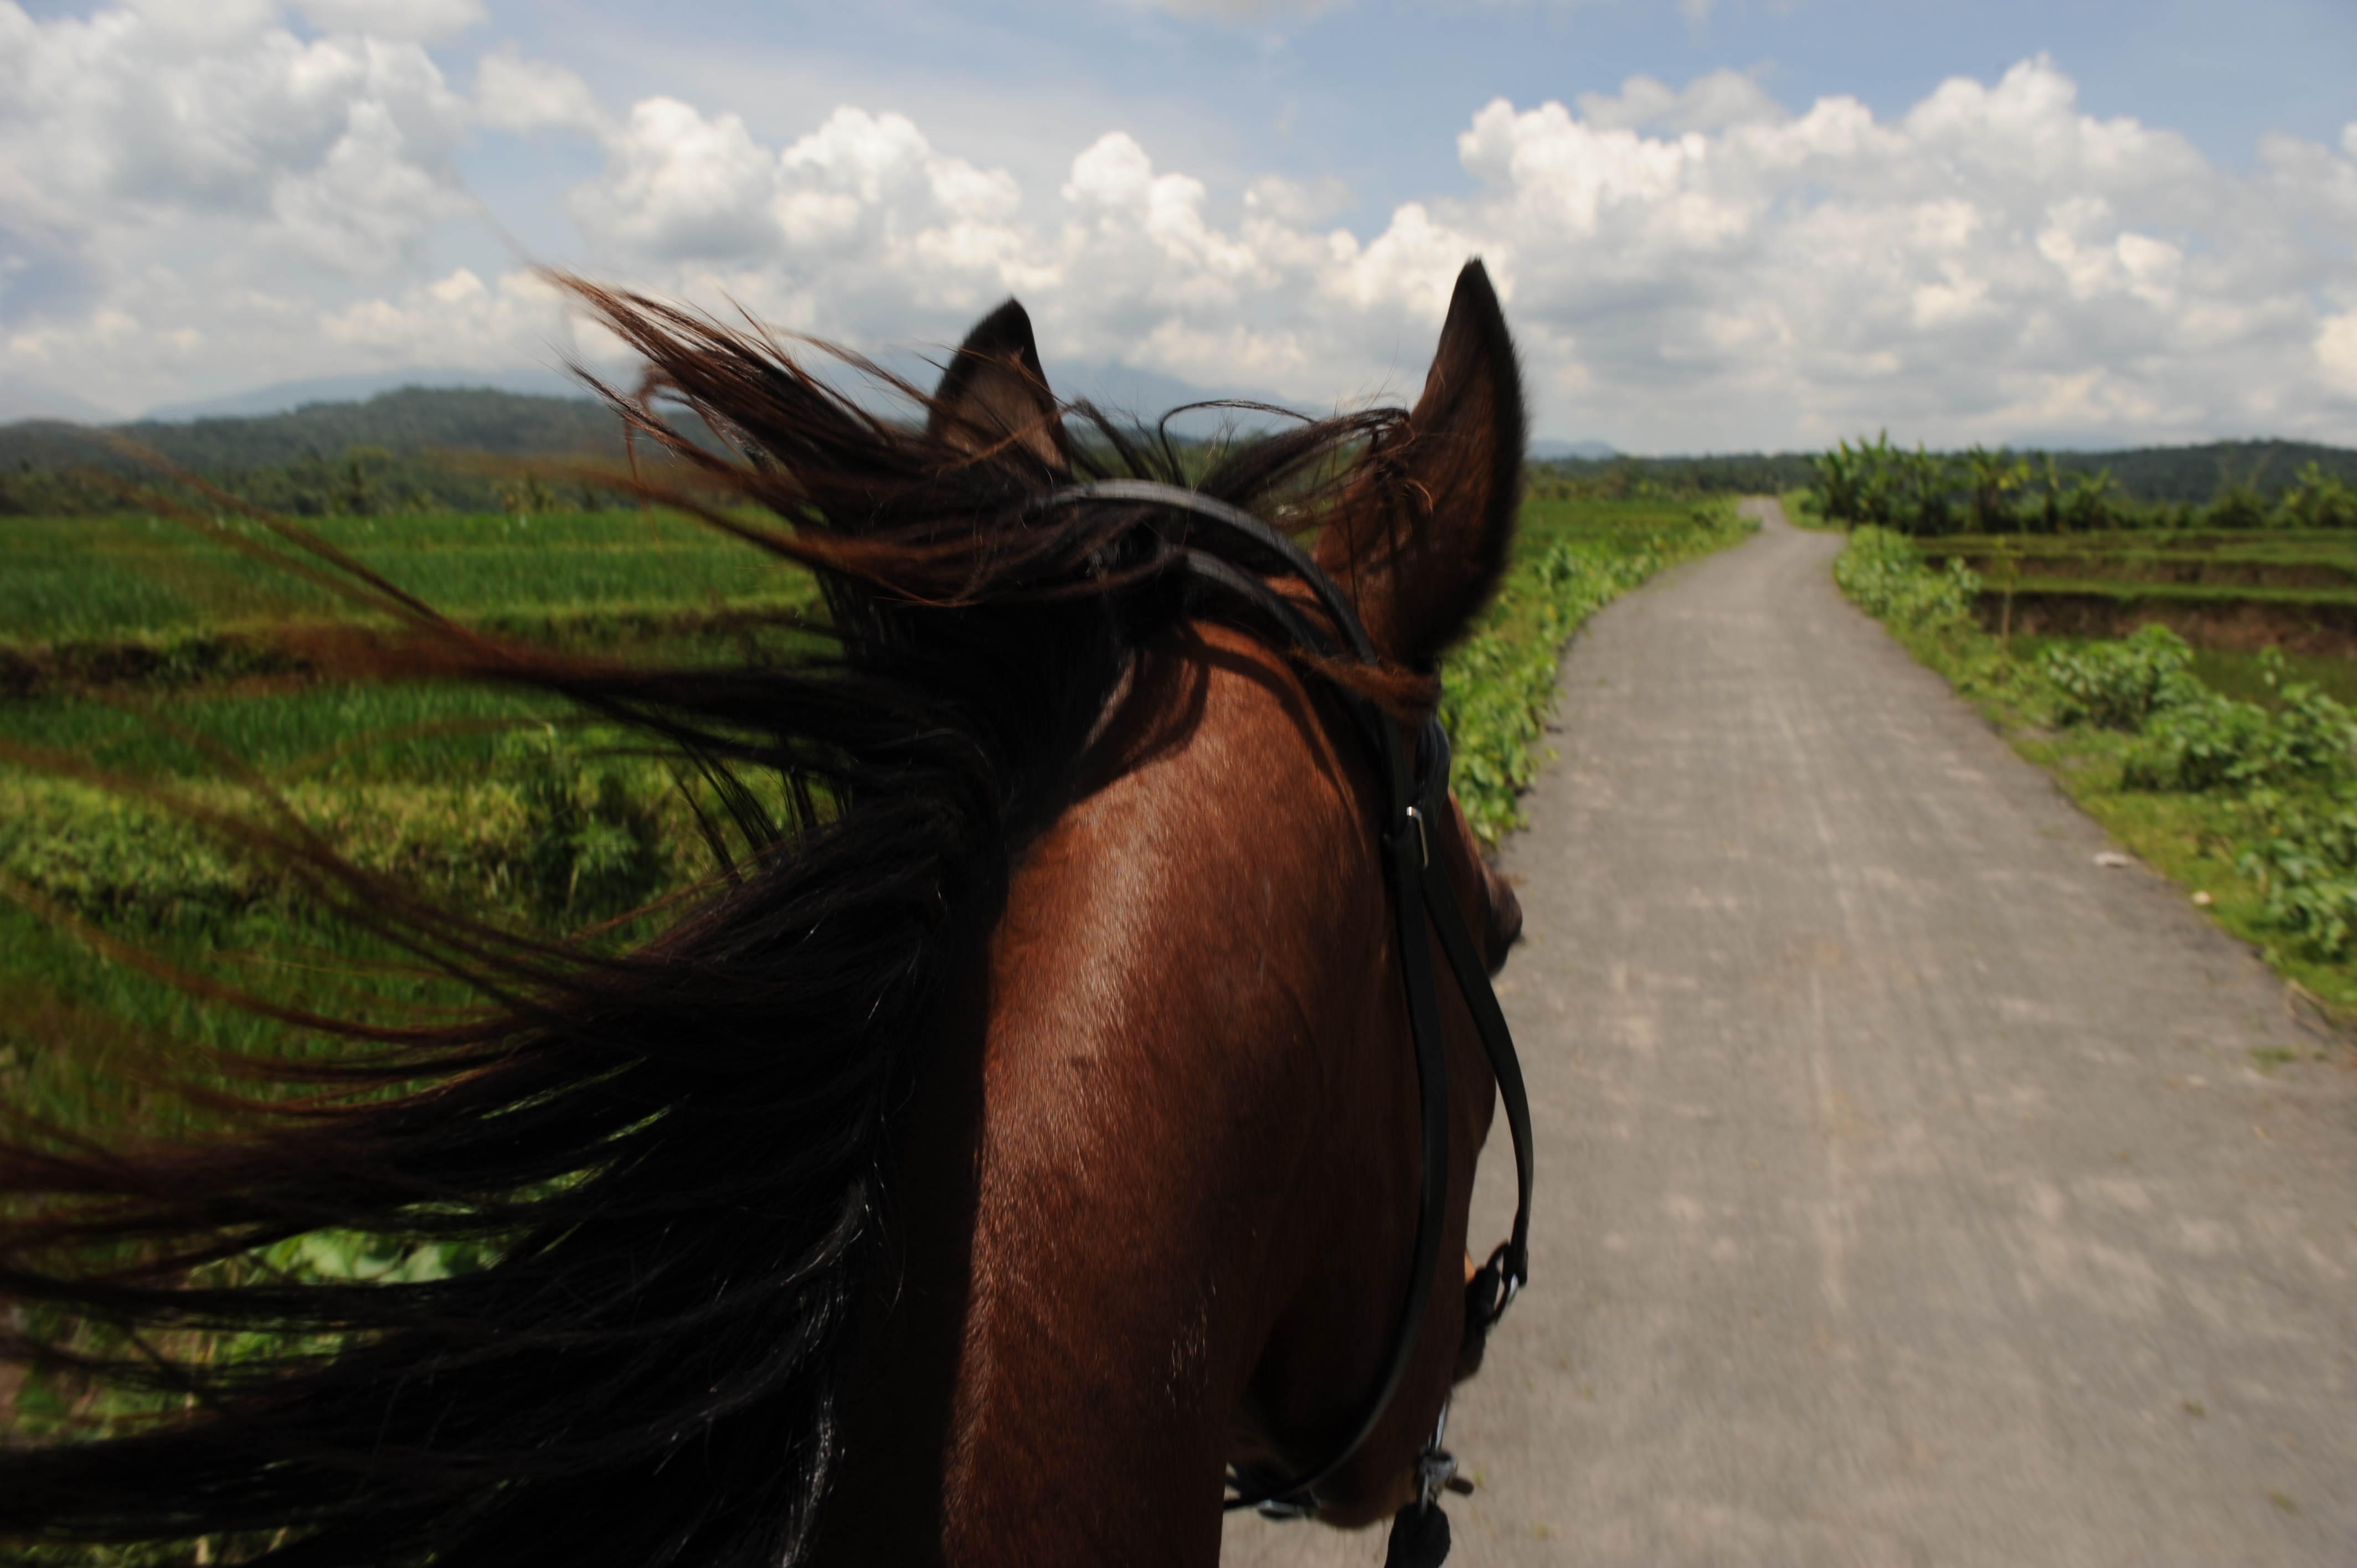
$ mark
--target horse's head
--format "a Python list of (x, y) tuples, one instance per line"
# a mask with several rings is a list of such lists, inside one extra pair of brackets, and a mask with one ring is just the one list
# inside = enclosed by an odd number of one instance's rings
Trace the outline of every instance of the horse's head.
[[(974, 1010), (984, 1040), (971, 1078), (917, 1112), (928, 1145), (959, 1149), (959, 1214), (910, 1219), (955, 1238), (956, 1262), (910, 1288), (963, 1298), (953, 1399), (946, 1529), (1035, 1535), (1004, 1509), (1035, 1513), (1039, 1487), (1092, 1540), (1199, 1539), (1223, 1466), (1248, 1486), (1309, 1476), (1350, 1442), (1393, 1360), (1416, 1251), (1422, 1154), (1418, 1075), (1384, 854), (1386, 771), (1337, 685), (1354, 684), (1386, 707), (1409, 746), (1438, 696), (1437, 662), (1497, 587), (1512, 538), (1525, 427), (1515, 358), (1494, 294), (1478, 263), (1461, 275), (1421, 400), (1363, 450), (1322, 514), (1314, 555), (1362, 622), (1379, 664), (1306, 657), (1244, 615), (1178, 616), (1138, 641), (1075, 769), (1071, 803), (1019, 855)], [(1474, 1166), (1491, 1121), (1496, 1085), (1464, 996), (1441, 963), (1437, 991), (1447, 1060), (1448, 1169), (1439, 1283), (1381, 1418), (1313, 1494), (1315, 1511), (1338, 1524), (1367, 1523), (1401, 1505), (1452, 1381), (1479, 1362), (1460, 1286)], [(1066, 481), (1072, 456), (1020, 311), (1008, 306), (985, 321), (954, 360), (933, 408), (934, 436), (1049, 489)], [(1450, 797), (1423, 826), (1427, 858), (1492, 973), (1520, 932), (1521, 911)], [(1306, 615), (1317, 602), (1295, 582), (1273, 582)]]
[[(775, 643), (733, 664), (587, 655), (456, 627), (320, 541), (289, 564), (410, 632), (353, 639), (357, 668), (390, 678), (474, 678), (563, 697), (665, 745), (719, 865), (695, 903), (633, 950), (516, 935), (345, 862), (312, 830), (269, 816), (221, 828), (370, 940), (479, 989), (485, 1007), (395, 1028), (255, 1001), (353, 1052), (275, 1056), (221, 1136), (128, 1153), (0, 1131), (0, 1290), (123, 1329), (141, 1357), (72, 1363), (138, 1391), (190, 1395), (181, 1424), (0, 1454), (0, 1532), (65, 1542), (294, 1532), (288, 1560), (340, 1568), (402, 1563), (1214, 1563), (1222, 1479), (1306, 1498), (1329, 1521), (1367, 1522), (1400, 1504), (1469, 1345), (1459, 1279), (1474, 1168), (1497, 1099), (1481, 1017), (1521, 916), (1437, 780), (1438, 660), (1496, 586), (1511, 539), (1524, 428), (1514, 353), (1480, 266), (1462, 274), (1419, 403), (1315, 423), (1201, 464), (1051, 396), (1018, 306), (985, 320), (930, 397), (841, 352), (930, 409), (924, 431), (881, 416), (762, 335), (581, 280), (559, 280), (649, 362), (640, 396), (601, 391), (663, 459), (640, 490), (816, 574), (829, 614), (778, 613)], [(274, 1266), (211, 1268), (310, 1229), (484, 1250), (445, 1279), (295, 1283)], [(194, 1324), (253, 1335), (216, 1368)]]

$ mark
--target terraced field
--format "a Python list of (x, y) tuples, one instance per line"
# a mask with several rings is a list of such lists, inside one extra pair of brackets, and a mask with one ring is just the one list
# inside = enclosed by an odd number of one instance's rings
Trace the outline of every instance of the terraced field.
[(2147, 622), (2167, 624), (2198, 646), (2240, 650), (2273, 646), (2314, 656), (2357, 657), (2357, 537), (2332, 532), (2169, 532), (2065, 535), (1956, 535), (1920, 541), (1918, 548), (1932, 565), (1960, 559), (1983, 579), (1980, 618), (1993, 628), (2008, 621), (2015, 632), (2037, 636), (2080, 638), (2116, 637)]

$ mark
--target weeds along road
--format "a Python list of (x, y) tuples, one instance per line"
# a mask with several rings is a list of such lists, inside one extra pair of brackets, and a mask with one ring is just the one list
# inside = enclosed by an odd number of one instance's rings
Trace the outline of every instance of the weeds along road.
[[(1566, 659), (1556, 761), (1530, 799), (1531, 829), (1508, 847), (1530, 931), (1500, 985), (1529, 1070), (1541, 1157), (1533, 1284), (1492, 1340), (1486, 1371), (1460, 1391), (1449, 1437), (1481, 1490), (1451, 1503), (1458, 1564), (2232, 1564), (2357, 1563), (2357, 1085), (2347, 1053), (2293, 1023), (2279, 982), (2142, 867), (2099, 868), (2105, 836), (1830, 585), (1837, 537), (1795, 532), (1770, 508), (1760, 537), (1663, 578), (1602, 611)], [(1226, 1563), (1381, 1563), (1383, 1538), (1246, 1520), (1229, 1526)], [(1473, 1233), (1503, 1234), (1512, 1159), (1491, 1149)]]

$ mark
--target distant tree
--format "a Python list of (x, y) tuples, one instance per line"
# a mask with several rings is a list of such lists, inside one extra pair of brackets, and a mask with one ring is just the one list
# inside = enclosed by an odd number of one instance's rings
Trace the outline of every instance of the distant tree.
[(2311, 461), (2299, 470), (2295, 486), (2284, 498), (2280, 510), (2291, 526), (2309, 528), (2357, 528), (2357, 489), (2338, 476), (2325, 471), (2319, 463)]
[(2018, 525), (2012, 516), (2009, 498), (2028, 486), (2031, 468), (2027, 459), (2018, 459), (2003, 449), (1991, 454), (1975, 443), (1964, 455), (1967, 490), (1967, 530), (1978, 533), (1996, 533), (2013, 531)]

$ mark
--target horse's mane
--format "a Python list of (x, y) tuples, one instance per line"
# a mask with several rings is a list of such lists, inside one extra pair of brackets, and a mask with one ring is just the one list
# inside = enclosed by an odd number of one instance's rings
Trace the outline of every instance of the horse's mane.
[[(1068, 475), (1032, 441), (952, 439), (931, 398), (852, 355), (836, 362), (934, 417), (923, 430), (872, 411), (764, 334), (574, 279), (559, 280), (652, 367), (636, 393), (597, 387), (635, 433), (694, 480), (646, 479), (644, 491), (817, 574), (830, 613), (778, 662), (709, 669), (579, 656), (460, 630), (414, 606), (408, 629), (351, 656), (378, 676), (490, 680), (559, 694), (675, 750), (726, 801), (738, 850), (700, 902), (635, 952), (516, 935), (440, 909), (292, 829), (240, 830), (335, 911), (468, 983), (485, 1004), (468, 1017), (389, 1026), (296, 1019), (349, 1043), (328, 1056), (270, 1065), (274, 1091), (237, 1102), (235, 1135), (122, 1153), (22, 1125), (0, 1147), (0, 1295), (118, 1331), (131, 1352), (79, 1354), (85, 1376), (188, 1402), (192, 1414), (103, 1438), (0, 1452), (0, 1534), (55, 1542), (220, 1536), (275, 1563), (777, 1563), (797, 1556), (830, 1475), (833, 1402), (889, 1249), (877, 1218), (886, 1120), (925, 1058), (929, 1017), (996, 920), (1014, 856), (1065, 807), (1081, 752), (1140, 639), (1203, 608), (1162, 562), (1175, 524), (1137, 505), (1038, 506), (1057, 484), (1121, 474), (1189, 484), (1234, 506), (1311, 526), (1347, 484), (1377, 483), (1395, 410), (1300, 423), (1200, 463), (1200, 456), (1077, 404), (1052, 410)], [(320, 1228), (493, 1249), (490, 1266), (416, 1283), (307, 1283), (204, 1267)], [(219, 1360), (172, 1348), (228, 1333), (262, 1336)], [(62, 1343), (20, 1333), (17, 1358), (75, 1363)], [(690, 438), (682, 408), (737, 446), (733, 456)]]

